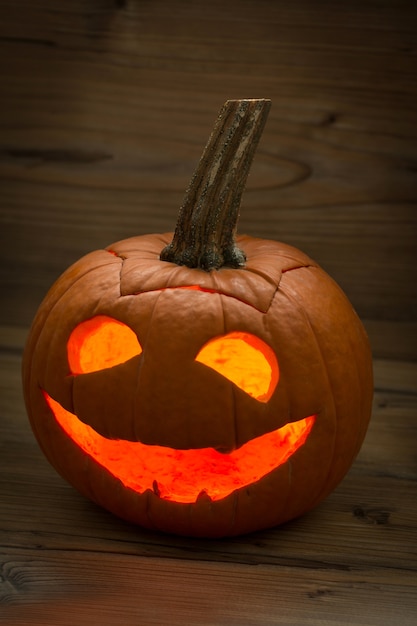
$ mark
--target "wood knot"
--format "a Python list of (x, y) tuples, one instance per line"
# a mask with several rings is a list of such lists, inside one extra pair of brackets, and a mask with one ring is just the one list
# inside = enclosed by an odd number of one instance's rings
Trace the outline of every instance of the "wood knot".
[(321, 586), (317, 588), (317, 589), (309, 591), (307, 594), (309, 598), (318, 598), (322, 597), (327, 596), (333, 593), (333, 592), (330, 588), (322, 586)]
[(357, 506), (353, 508), (353, 516), (358, 519), (364, 522), (369, 524), (384, 525), (389, 523), (390, 517), (392, 511), (385, 509), (374, 508), (366, 509), (361, 506)]
[(330, 126), (334, 124), (335, 124), (339, 117), (338, 113), (332, 112), (327, 112), (319, 122), (319, 126), (325, 127), (326, 126)]

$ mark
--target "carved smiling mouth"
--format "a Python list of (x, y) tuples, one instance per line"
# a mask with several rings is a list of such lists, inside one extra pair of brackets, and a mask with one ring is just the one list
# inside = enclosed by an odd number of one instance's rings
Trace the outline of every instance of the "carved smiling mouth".
[(106, 469), (127, 487), (139, 493), (151, 490), (160, 498), (180, 503), (192, 503), (204, 495), (214, 501), (223, 499), (234, 491), (256, 482), (288, 460), (305, 442), (314, 424), (316, 416), (312, 415), (255, 438), (230, 453), (224, 454), (212, 448), (190, 449), (180, 450), (158, 445), (149, 445), (138, 442), (107, 439), (79, 420), (76, 415), (66, 410), (43, 390), (46, 401), (57, 421), (66, 434), (91, 458)]

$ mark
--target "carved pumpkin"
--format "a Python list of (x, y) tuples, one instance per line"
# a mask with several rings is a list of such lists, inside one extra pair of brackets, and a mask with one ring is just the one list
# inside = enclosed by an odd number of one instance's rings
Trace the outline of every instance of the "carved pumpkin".
[[(28, 340), (23, 363), (25, 401), (33, 429), (47, 458), (62, 476), (86, 496), (126, 520), (163, 531), (196, 536), (227, 536), (269, 527), (305, 513), (331, 492), (348, 470), (363, 441), (370, 415), (372, 396), (371, 352), (363, 327), (344, 294), (331, 278), (303, 253), (285, 244), (246, 237), (231, 237), (236, 218), (229, 218), (227, 238), (209, 236), (210, 246), (196, 253), (201, 241), (194, 226), (184, 227), (191, 213), (183, 208), (175, 234), (134, 237), (87, 255), (67, 270), (49, 291), (36, 316)], [(247, 149), (244, 166), (247, 170), (268, 110), (264, 100), (227, 103), (204, 154), (227, 128), (246, 126), (235, 153)], [(186, 197), (187, 204), (202, 185), (198, 174)], [(225, 212), (220, 231), (218, 215), (211, 229), (225, 234)], [(214, 172), (202, 159), (202, 178)], [(204, 229), (209, 221), (205, 207), (202, 212)], [(238, 204), (233, 196), (236, 217)]]

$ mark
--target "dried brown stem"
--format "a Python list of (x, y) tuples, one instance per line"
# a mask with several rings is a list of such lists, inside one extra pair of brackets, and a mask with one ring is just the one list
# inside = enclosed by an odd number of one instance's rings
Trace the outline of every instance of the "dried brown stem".
[(270, 100), (260, 99), (228, 100), (221, 110), (213, 130), (185, 196), (184, 202), (181, 208), (172, 242), (163, 250), (160, 256), (161, 260), (173, 262), (177, 264), (209, 271), (225, 266), (237, 268), (245, 264), (245, 254), (235, 246), (235, 236), (241, 198), (255, 151), (263, 130), (271, 105)]

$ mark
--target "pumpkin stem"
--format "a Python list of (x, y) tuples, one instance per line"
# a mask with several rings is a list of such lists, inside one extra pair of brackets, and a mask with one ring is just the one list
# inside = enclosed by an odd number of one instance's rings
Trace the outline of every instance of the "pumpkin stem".
[(181, 208), (172, 242), (161, 251), (160, 259), (193, 268), (198, 268), (209, 271), (226, 266), (235, 268), (242, 267), (246, 260), (244, 252), (235, 245), (235, 235), (241, 198), (255, 151), (264, 127), (272, 101), (264, 99), (228, 100), (222, 108), (196, 170), (192, 178)]

